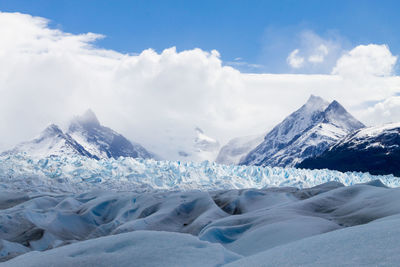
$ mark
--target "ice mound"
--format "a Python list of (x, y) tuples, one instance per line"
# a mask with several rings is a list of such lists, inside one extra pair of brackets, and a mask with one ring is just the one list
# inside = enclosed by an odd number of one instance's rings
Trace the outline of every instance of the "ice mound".
[[(193, 264), (203, 264), (201, 258), (206, 257), (209, 262), (203, 263), (216, 266), (241, 257), (253, 258), (266, 252), (266, 262), (275, 262), (284, 264), (284, 254), (279, 254), (281, 258), (274, 261), (267, 259), (277, 253), (278, 247), (293, 246), (293, 250), (301, 259), (301, 253), (307, 251), (311, 263), (321, 261), (312, 254), (316, 247), (325, 244), (332, 249), (344, 242), (351, 242), (344, 239), (348, 233), (352, 235), (353, 245), (362, 240), (366, 254), (384, 250), (383, 241), (364, 240), (370, 236), (369, 227), (378, 235), (380, 224), (386, 221), (394, 227), (398, 224), (400, 212), (400, 188), (390, 188), (381, 186), (378, 182), (348, 186), (335, 182), (330, 182), (315, 187), (302, 189), (287, 187), (256, 189), (240, 189), (220, 190), (207, 192), (199, 191), (174, 192), (168, 191), (140, 193), (130, 192), (95, 191), (83, 193), (36, 193), (22, 194), (18, 197), (18, 192), (9, 192), (3, 195), (1, 191), (0, 228), (0, 261), (4, 261), (23, 253), (28, 253), (5, 263), (16, 264), (11, 266), (32, 266), (22, 264), (32, 259), (32, 264), (41, 262), (50, 264), (59, 257), (59, 265), (64, 262), (97, 266), (98, 260), (93, 254), (99, 252), (99, 259), (105, 258), (126, 260), (139, 251), (143, 258), (138, 257), (138, 261), (147, 259), (149, 266), (156, 266), (162, 264), (159, 255), (166, 255), (164, 266), (185, 266), (186, 257), (193, 255)], [(400, 237), (399, 230), (382, 227), (382, 231), (390, 231), (396, 239)], [(361, 229), (341, 234), (343, 230), (353, 228), (360, 225), (365, 225)], [(291, 245), (315, 237), (314, 242)], [(398, 249), (394, 244), (394, 239), (388, 239), (394, 247), (391, 251)], [(75, 254), (78, 250), (77, 258), (61, 257)], [(336, 240), (333, 246), (328, 245), (329, 240)], [(327, 238), (323, 237), (325, 233), (332, 233)], [(241, 266), (252, 266), (251, 262)], [(352, 246), (345, 244), (350, 251)], [(211, 253), (208, 259), (204, 254)], [(291, 251), (292, 247), (288, 247), (287, 251)], [(388, 235), (382, 232), (382, 237)], [(32, 251), (46, 251), (41, 253)]]
[(343, 229), (303, 239), (250, 256), (226, 265), (232, 267), (251, 266), (255, 267), (280, 266), (395, 266), (399, 264), (400, 260), (399, 246), (400, 232), (400, 217), (398, 215), (367, 224)]
[(198, 240), (196, 237), (187, 234), (147, 231), (138, 231), (85, 241), (47, 251), (43, 253), (31, 252), (2, 264), (5, 266), (23, 266), (27, 267), (32, 266), (99, 266), (168, 266), (219, 266), (231, 262), (240, 258), (240, 256), (224, 248), (220, 245)]
[(0, 156), (0, 189), (11, 190), (26, 190), (40, 192), (83, 192), (94, 189), (115, 190), (142, 192), (156, 190), (207, 190), (276, 187), (293, 186), (300, 188), (307, 188), (331, 181), (339, 182), (345, 185), (350, 185), (360, 183), (365, 183), (378, 179), (385, 185), (391, 187), (399, 187), (400, 179), (391, 175), (381, 176), (373, 176), (367, 173), (351, 172), (344, 173), (336, 171), (322, 170), (310, 170), (290, 168), (247, 166), (232, 166), (222, 165), (206, 161), (201, 163), (172, 161), (157, 161), (150, 159), (141, 159), (125, 158), (98, 160), (77, 156), (59, 157), (55, 156), (44, 158), (33, 158), (23, 154), (7, 156)]

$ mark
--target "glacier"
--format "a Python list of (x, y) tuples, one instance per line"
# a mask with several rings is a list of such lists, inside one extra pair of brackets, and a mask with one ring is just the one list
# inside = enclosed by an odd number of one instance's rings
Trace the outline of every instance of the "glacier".
[(132, 191), (137, 192), (146, 192), (154, 190), (200, 190), (207, 191), (211, 190), (230, 189), (257, 188), (292, 186), (299, 188), (307, 188), (331, 181), (339, 182), (345, 185), (364, 183), (378, 179), (388, 187), (398, 187), (400, 183), (400, 178), (390, 175), (373, 176), (368, 173), (354, 172), (343, 173), (338, 171), (322, 170), (315, 170), (275, 167), (245, 166), (237, 166), (223, 165), (206, 161), (202, 162), (158, 161), (151, 159), (136, 159), (128, 157), (123, 157), (97, 160), (77, 155), (40, 157), (33, 157), (23, 153), (17, 154), (0, 156), (0, 189), (7, 190), (23, 190), (53, 192), (83, 192), (95, 189)]
[(151, 266), (217, 266), (228, 264), (235, 266), (285, 266), (304, 265), (311, 266), (366, 265), (397, 265), (399, 258), (398, 240), (400, 236), (398, 228), (400, 209), (400, 188), (388, 188), (377, 180), (368, 183), (345, 186), (337, 182), (330, 182), (310, 188), (300, 189), (293, 187), (273, 187), (262, 189), (237, 189), (208, 191), (155, 191), (143, 193), (96, 190), (80, 193), (72, 193), (0, 191), (0, 266), (124, 266), (128, 265)]
[(325, 266), (373, 264), (393, 265), (398, 263), (399, 257), (397, 242), (400, 237), (398, 227), (400, 212), (400, 179), (392, 175), (374, 176), (367, 173), (252, 166), (227, 166), (206, 161), (201, 163), (170, 161), (156, 161), (152, 159), (116, 158), (97, 160), (80, 156), (53, 156), (41, 158), (20, 154), (0, 156), (0, 266), (124, 266), (128, 265), (149, 266), (276, 266), (291, 266), (300, 264), (311, 266)]

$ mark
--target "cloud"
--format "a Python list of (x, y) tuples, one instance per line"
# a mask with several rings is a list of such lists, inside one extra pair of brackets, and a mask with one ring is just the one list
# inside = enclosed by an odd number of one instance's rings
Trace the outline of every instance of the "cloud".
[[(289, 55), (287, 61), (290, 67), (291, 67), (302, 73), (330, 73), (338, 58), (342, 55), (343, 50), (343, 46), (347, 42), (337, 34), (330, 34), (325, 38), (322, 37), (310, 30), (303, 30), (298, 34), (293, 42), (297, 46)], [(295, 64), (300, 62), (300, 64)]]
[(310, 50), (310, 48), (308, 53), (311, 54), (306, 58), (305, 58), (299, 55), (301, 50), (297, 49), (293, 50), (289, 55), (287, 59), (288, 64), (293, 68), (297, 69), (302, 67), (307, 63), (317, 64), (320, 63), (324, 62), (325, 58), (329, 53), (327, 45), (321, 44), (319, 46), (314, 49)]
[(322, 63), (329, 52), (327, 46), (322, 44), (318, 46), (314, 54), (313, 54), (308, 57), (308, 61), (312, 63)]
[(394, 95), (376, 103), (366, 109), (365, 114), (366, 122), (370, 124), (381, 124), (395, 122), (400, 122), (400, 96)]
[(367, 45), (360, 45), (356, 47), (342, 56), (338, 61), (331, 74), (337, 74), (347, 76), (363, 76), (367, 75), (382, 76), (388, 76), (393, 73), (393, 69), (397, 60), (397, 56), (392, 55), (387, 45), (382, 45), (371, 44)]
[[(72, 34), (50, 28), (46, 19), (18, 13), (0, 13), (0, 126), (1, 151), (38, 134), (49, 122), (64, 125), (73, 115), (83, 112), (90, 107), (96, 112), (101, 122), (166, 158), (173, 159), (179, 158), (178, 152), (193, 144), (195, 126), (204, 130), (205, 134), (216, 139), (222, 144), (234, 137), (265, 132), (305, 102), (310, 94), (320, 95), (328, 100), (336, 99), (362, 119), (366, 119), (370, 114), (357, 109), (360, 103), (390, 98), (399, 91), (400, 81), (398, 76), (389, 75), (389, 70), (380, 71), (386, 75), (370, 75), (363, 79), (349, 79), (340, 75), (346, 73), (346, 68), (338, 67), (334, 74), (316, 75), (294, 74), (257, 74), (243, 73), (222, 61), (218, 51), (205, 51), (201, 49), (178, 51), (173, 47), (159, 52), (149, 49), (136, 53), (125, 54), (96, 47), (94, 42), (103, 36), (96, 33)], [(325, 65), (331, 55), (332, 47), (323, 43), (318, 43), (315, 48), (326, 45), (329, 52), (324, 61)], [(387, 53), (376, 53), (376, 57), (383, 56), (383, 62), (388, 60)], [(308, 58), (316, 53), (305, 53), (303, 58)], [(354, 68), (365, 68), (358, 64), (354, 64)], [(392, 120), (399, 119), (392, 114)]]
[(298, 68), (302, 67), (304, 62), (304, 58), (298, 55), (299, 53), (299, 49), (294, 49), (289, 55), (287, 59), (288, 64), (292, 67), (294, 68)]

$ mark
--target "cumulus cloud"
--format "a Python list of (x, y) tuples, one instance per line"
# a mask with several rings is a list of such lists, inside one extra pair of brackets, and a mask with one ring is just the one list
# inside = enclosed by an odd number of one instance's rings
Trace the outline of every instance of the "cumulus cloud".
[(394, 66), (397, 60), (397, 56), (392, 55), (387, 45), (382, 45), (370, 44), (368, 45), (360, 45), (356, 47), (342, 56), (338, 61), (332, 72), (333, 74), (346, 75), (355, 76), (353, 75), (362, 76), (368, 75), (381, 76), (388, 76), (392, 74)]
[(294, 49), (289, 55), (287, 59), (288, 64), (292, 67), (294, 68), (298, 68), (302, 67), (304, 62), (304, 58), (300, 56), (299, 55), (299, 49)]
[(372, 124), (381, 124), (395, 122), (400, 122), (400, 96), (394, 95), (376, 103), (368, 108), (365, 112), (365, 119), (367, 123)]
[[(252, 134), (266, 131), (304, 103), (311, 94), (319, 95), (329, 100), (336, 99), (362, 119), (369, 115), (356, 109), (361, 102), (387, 98), (399, 91), (400, 81), (398, 76), (388, 76), (389, 70), (380, 71), (386, 75), (370, 76), (364, 79), (344, 79), (341, 75), (346, 73), (346, 68), (337, 67), (333, 74), (320, 75), (268, 74), (254, 74), (242, 73), (235, 68), (223, 63), (218, 51), (206, 51), (199, 49), (178, 51), (173, 47), (159, 52), (149, 49), (133, 54), (125, 54), (99, 48), (92, 44), (103, 35), (89, 33), (76, 35), (50, 28), (46, 19), (18, 13), (0, 13), (0, 115), (0, 150), (8, 148), (37, 134), (49, 123), (63, 124), (73, 116), (91, 108), (96, 112), (101, 122), (136, 141), (165, 158), (176, 159), (179, 152), (193, 143), (194, 128), (198, 126), (207, 134), (223, 144), (233, 137)], [(327, 46), (329, 52), (331, 56), (331, 48)]]
[[(340, 57), (343, 50), (343, 46), (346, 42), (339, 35), (333, 35), (323, 38), (314, 32), (309, 30), (306, 30), (299, 33), (296, 37), (294, 43), (298, 46), (289, 55), (287, 62), (293, 68), (304, 73), (330, 73), (338, 58)], [(294, 58), (294, 63), (301, 61), (301, 64), (291, 64), (290, 58)]]

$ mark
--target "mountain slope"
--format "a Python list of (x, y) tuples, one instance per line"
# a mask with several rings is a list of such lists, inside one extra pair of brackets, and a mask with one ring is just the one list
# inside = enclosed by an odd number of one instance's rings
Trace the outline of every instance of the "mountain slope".
[(265, 136), (264, 141), (241, 160), (239, 164), (248, 165), (292, 167), (299, 163), (306, 158), (315, 156), (320, 154), (339, 139), (356, 130), (365, 127), (362, 123), (357, 120), (350, 114), (336, 101), (329, 103), (321, 98), (316, 96), (311, 95), (307, 102), (301, 108), (290, 115), (284, 120), (276, 126)]
[(264, 135), (252, 135), (250, 136), (240, 137), (232, 139), (225, 145), (221, 148), (215, 161), (220, 164), (231, 165), (237, 165), (242, 159), (244, 157), (252, 150), (262, 143), (264, 139)]
[(376, 127), (372, 127), (361, 129), (339, 141), (328, 150), (316, 157), (306, 159), (296, 166), (302, 168), (320, 169), (324, 168), (342, 171), (354, 171), (369, 172), (372, 174), (393, 174), (400, 177), (400, 123), (393, 123), (384, 126)]
[(177, 156), (171, 156), (176, 160), (187, 162), (193, 161), (196, 162), (209, 161), (213, 161), (216, 157), (218, 153), (220, 147), (220, 143), (215, 139), (211, 137), (206, 133), (199, 127), (195, 127), (192, 132), (191, 137), (181, 139), (179, 143), (173, 150), (177, 149)]
[(117, 158), (121, 156), (125, 157), (142, 158), (152, 158), (156, 157), (139, 144), (131, 142), (120, 134), (107, 127), (102, 126), (93, 112), (89, 110), (81, 116), (75, 117), (69, 126), (68, 130), (65, 134), (58, 126), (53, 124), (49, 126), (36, 138), (30, 141), (21, 143), (11, 150), (1, 153), (8, 154), (25, 153), (32, 156), (36, 156), (45, 157), (53, 155), (62, 156), (77, 155), (97, 159)]
[(76, 140), (88, 151), (99, 158), (117, 158), (121, 156), (137, 158), (151, 158), (154, 156), (141, 145), (130, 141), (120, 134), (107, 127), (101, 125), (92, 110), (88, 110), (81, 116), (76, 116), (69, 126), (67, 133)]
[(51, 124), (36, 138), (30, 141), (21, 143), (11, 150), (3, 152), (2, 154), (8, 154), (25, 153), (32, 156), (44, 157), (53, 155), (57, 156), (64, 155), (76, 155), (85, 156), (91, 158), (98, 159), (97, 155), (94, 155), (89, 152), (73, 138), (69, 134), (65, 134), (57, 125)]

